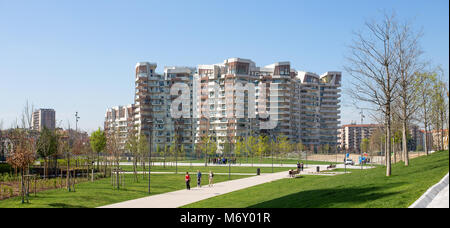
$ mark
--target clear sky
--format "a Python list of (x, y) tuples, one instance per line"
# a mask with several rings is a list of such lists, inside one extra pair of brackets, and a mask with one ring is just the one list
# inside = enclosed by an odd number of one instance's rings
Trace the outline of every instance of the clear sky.
[[(328, 71), (343, 71), (344, 59), (352, 39), (352, 32), (362, 28), (364, 21), (379, 16), (383, 10), (395, 11), (399, 19), (412, 19), (416, 28), (422, 28), (424, 32), (422, 43), (426, 58), (443, 67), (448, 77), (449, 61), (449, 0), (416, 1), (412, 0), (386, 0), (382, 1), (354, 0), (305, 1), (301, 0), (218, 0), (140, 1), (86, 0), (48, 1), (0, 0), (0, 118), (4, 123), (4, 128), (10, 126), (20, 114), (27, 99), (38, 108), (55, 108), (57, 120), (63, 121), (63, 127), (67, 127), (67, 120), (74, 126), (74, 113), (78, 110), (80, 117), (79, 128), (89, 131), (103, 125), (105, 111), (108, 107), (133, 103), (134, 86), (133, 73), (136, 62), (143, 61), (158, 62), (158, 71), (162, 72), (165, 65), (189, 66), (218, 63), (230, 57), (251, 58), (259, 67), (279, 61), (290, 61), (292, 66), (298, 70), (320, 73)], [(352, 108), (344, 94), (341, 111), (342, 124), (360, 120), (358, 111)], [(343, 72), (344, 88), (347, 77)]]

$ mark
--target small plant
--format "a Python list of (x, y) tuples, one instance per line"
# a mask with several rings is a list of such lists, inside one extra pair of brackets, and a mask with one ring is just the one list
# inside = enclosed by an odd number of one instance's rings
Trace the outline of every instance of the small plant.
[(13, 197), (13, 188), (12, 187), (8, 187), (9, 189), (9, 193), (10, 197)]

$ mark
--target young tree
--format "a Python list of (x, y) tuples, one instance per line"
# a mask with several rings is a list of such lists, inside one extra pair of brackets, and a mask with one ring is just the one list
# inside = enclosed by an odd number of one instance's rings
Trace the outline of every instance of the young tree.
[[(254, 156), (258, 148), (257, 139), (257, 138), (253, 136), (248, 136), (246, 142), (247, 157), (249, 157), (250, 156), (252, 161), (251, 164), (253, 167), (254, 161)], [(248, 158), (247, 159), (248, 161)]]
[(424, 149), (427, 156), (429, 152), (428, 137), (427, 131), (428, 133), (430, 126), (430, 115), (432, 107), (433, 86), (435, 83), (437, 77), (437, 73), (433, 72), (423, 72), (421, 73), (417, 72), (416, 81), (415, 83), (418, 94), (418, 99), (419, 107), (417, 115), (419, 119), (423, 120), (425, 132)]
[[(444, 82), (439, 78), (435, 83), (433, 87), (432, 100), (432, 116), (431, 114), (433, 124), (435, 129), (438, 133), (438, 143), (437, 147), (439, 151), (444, 149), (444, 125), (447, 123), (448, 126), (447, 114), (448, 116), (448, 93), (446, 90), (446, 86)], [(445, 98), (447, 94), (447, 100)]]
[(92, 149), (97, 155), (97, 169), (99, 169), (99, 163), (100, 153), (105, 151), (106, 145), (106, 137), (104, 132), (99, 128), (99, 129), (91, 134), (90, 140), (90, 144)]
[[(365, 26), (367, 30), (365, 32), (356, 32), (355, 39), (350, 47), (350, 54), (348, 58), (348, 64), (345, 68), (352, 78), (351, 83), (353, 88), (349, 91), (356, 100), (371, 104), (378, 111), (382, 111), (384, 115), (384, 121), (387, 138), (391, 138), (391, 131), (392, 105), (396, 97), (399, 79), (399, 77), (396, 66), (396, 22), (393, 16), (389, 16), (385, 14), (383, 20), (379, 22), (367, 22)], [(391, 141), (387, 139), (386, 166), (386, 176), (391, 176), (391, 164), (390, 160), (391, 150)]]
[(416, 81), (417, 74), (415, 74), (423, 69), (424, 65), (420, 58), (423, 52), (419, 46), (419, 40), (422, 34), (414, 32), (409, 23), (405, 23), (403, 24), (398, 24), (395, 28), (395, 46), (396, 68), (399, 75), (398, 92), (399, 98), (398, 105), (394, 106), (399, 108), (398, 112), (402, 127), (402, 157), (405, 163), (405, 167), (409, 165), (409, 158), (407, 142), (407, 138), (408, 126), (412, 116), (416, 112), (419, 107), (418, 97), (419, 93), (416, 87)]
[(35, 159), (35, 141), (29, 134), (26, 130), (22, 129), (15, 129), (12, 133), (11, 137), (13, 145), (11, 149), (12, 149), (7, 158), (7, 162), (15, 169), (19, 170), (21, 174), (21, 189), (22, 203), (24, 203), (25, 197), (25, 190), (24, 177), (26, 170), (28, 170), (30, 164), (32, 164)]
[(304, 145), (301, 141), (297, 143), (296, 146), (295, 145), (299, 158), (300, 161), (301, 159), (301, 153), (305, 150), (305, 146)]
[(277, 137), (279, 151), (280, 161), (281, 166), (282, 164), (282, 159), (285, 154), (289, 151), (289, 139), (284, 135), (282, 135)]
[(258, 137), (257, 150), (257, 156), (259, 156), (261, 162), (263, 157), (268, 149), (268, 137), (266, 136), (261, 135)]
[(39, 138), (37, 142), (37, 151), (38, 155), (44, 158), (44, 178), (47, 178), (48, 174), (48, 161), (49, 157), (57, 153), (57, 137), (55, 132), (56, 131), (45, 128), (41, 131)]
[(125, 149), (132, 154), (133, 158), (133, 167), (134, 179), (137, 183), (138, 181), (137, 170), (137, 166), (139, 155), (139, 140), (137, 136), (136, 137), (136, 132), (133, 128), (129, 133), (125, 144)]
[[(235, 156), (240, 158), (241, 155), (244, 150), (244, 145), (245, 147), (244, 141), (242, 137), (237, 137), (236, 142), (234, 149), (234, 152)], [(241, 161), (240, 159), (239, 161)]]
[(145, 159), (144, 159), (148, 153), (149, 149), (149, 145), (150, 145), (147, 137), (145, 134), (141, 133), (139, 136), (138, 143), (138, 156), (142, 157), (141, 158), (143, 171), (144, 169), (145, 171)]
[[(120, 189), (120, 174), (119, 170), (120, 168), (119, 161), (120, 163), (121, 152), (119, 142), (119, 134), (118, 130), (116, 131), (109, 131), (106, 137), (107, 139), (106, 148), (107, 152), (112, 158), (116, 167), (116, 179), (117, 189)], [(106, 175), (106, 165), (105, 167), (105, 177)]]

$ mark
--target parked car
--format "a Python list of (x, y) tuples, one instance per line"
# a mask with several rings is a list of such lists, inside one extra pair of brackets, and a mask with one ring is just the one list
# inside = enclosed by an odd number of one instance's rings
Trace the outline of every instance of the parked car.
[(345, 164), (346, 165), (354, 165), (354, 163), (352, 159), (346, 159)]

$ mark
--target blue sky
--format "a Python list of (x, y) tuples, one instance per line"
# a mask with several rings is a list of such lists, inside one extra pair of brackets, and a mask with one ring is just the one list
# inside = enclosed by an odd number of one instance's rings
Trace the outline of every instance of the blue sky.
[[(132, 103), (134, 90), (133, 71), (137, 61), (158, 62), (159, 73), (168, 65), (191, 66), (218, 63), (229, 57), (251, 58), (259, 65), (266, 65), (278, 61), (290, 61), (293, 67), (299, 70), (321, 73), (332, 70), (343, 71), (344, 58), (352, 39), (352, 32), (362, 28), (364, 21), (379, 16), (382, 10), (395, 11), (399, 19), (413, 20), (414, 26), (425, 31), (421, 44), (425, 52), (424, 57), (443, 67), (448, 77), (449, 47), (449, 4), (447, 0), (419, 1), (403, 0), (391, 1), (343, 0), (339, 1), (263, 0), (218, 1), (214, 0), (170, 1), (118, 1), (108, 0), (48, 1), (0, 0), (0, 118), (8, 128), (20, 114), (27, 99), (38, 108), (55, 108), (57, 119), (63, 121), (63, 127), (67, 127), (67, 120), (74, 126), (74, 114), (77, 110), (81, 117), (79, 124), (80, 128), (90, 131), (102, 125), (106, 108), (112, 106)], [(342, 125), (359, 119), (359, 113), (351, 107), (347, 97), (343, 95), (342, 110)], [(347, 79), (344, 71), (344, 86)]]

